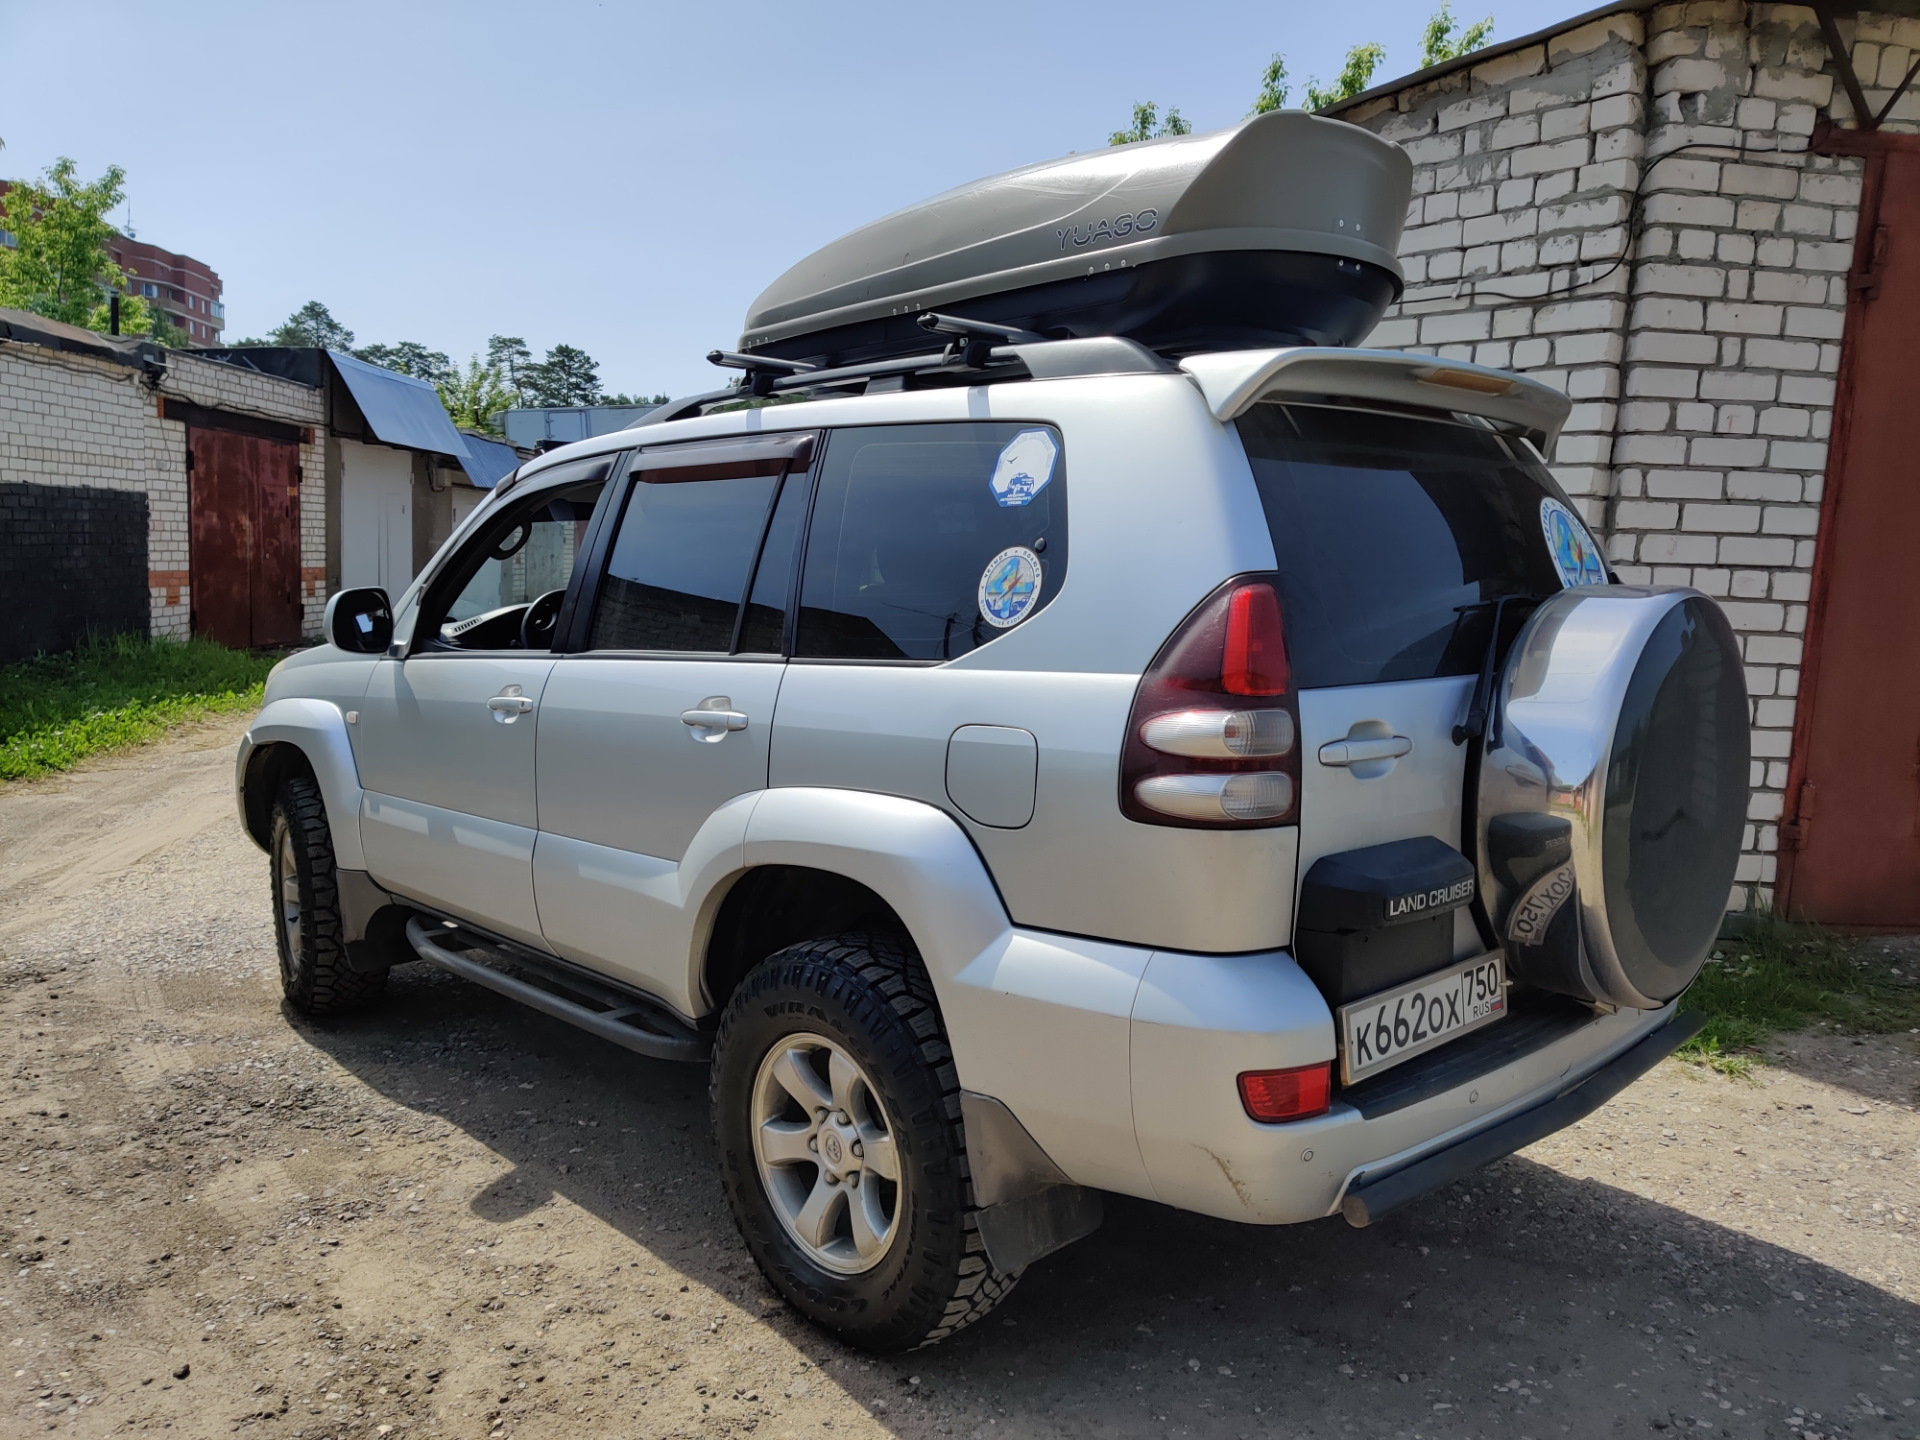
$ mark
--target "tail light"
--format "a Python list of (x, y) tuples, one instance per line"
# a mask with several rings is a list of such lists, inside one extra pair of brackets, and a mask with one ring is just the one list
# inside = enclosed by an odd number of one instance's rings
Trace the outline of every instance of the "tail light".
[(1330, 1108), (1331, 1061), (1314, 1065), (1287, 1069), (1240, 1073), (1237, 1081), (1244, 1108), (1249, 1117), (1264, 1124), (1311, 1118), (1324, 1113)]
[(1191, 614), (1164, 645), (1141, 680), (1131, 712), (1122, 762), (1121, 810), (1130, 819), (1150, 824), (1233, 829), (1292, 824), (1297, 815), (1299, 775), (1298, 719), (1285, 642), (1282, 607), (1272, 578), (1250, 575), (1227, 582)]

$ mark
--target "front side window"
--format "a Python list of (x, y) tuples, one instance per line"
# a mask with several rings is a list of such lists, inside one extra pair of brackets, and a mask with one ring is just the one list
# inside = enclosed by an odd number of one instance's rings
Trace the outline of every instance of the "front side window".
[(1067, 557), (1065, 460), (1058, 431), (1048, 426), (1006, 422), (963, 422), (841, 430), (832, 434), (822, 464), (806, 552), (796, 644), (798, 656), (837, 659), (944, 661), (967, 653), (1030, 618), (1052, 600), (1064, 581)]
[(550, 649), (553, 629), (591, 518), (605, 484), (603, 464), (598, 477), (504, 505), (500, 514), (485, 522), (462, 549), (433, 593), (447, 599), (429, 621), (442, 646), (460, 649)]
[[(673, 469), (645, 473), (632, 487), (598, 595), (588, 643), (592, 650), (730, 653), (742, 604), (781, 477), (777, 473), (681, 481)], [(789, 489), (804, 490), (804, 473), (788, 479)], [(772, 649), (777, 651), (779, 624), (775, 619)], [(777, 605), (785, 608), (784, 584)]]
[[(1544, 600), (1569, 583), (1606, 579), (1590, 534), (1567, 507), (1546, 468), (1517, 444), (1495, 433), (1460, 423), (1324, 406), (1261, 403), (1237, 422), (1268, 522), (1280, 575), (1290, 665), (1301, 689), (1472, 674), (1482, 665), (1498, 600)], [(1566, 569), (1569, 548), (1578, 562)]]

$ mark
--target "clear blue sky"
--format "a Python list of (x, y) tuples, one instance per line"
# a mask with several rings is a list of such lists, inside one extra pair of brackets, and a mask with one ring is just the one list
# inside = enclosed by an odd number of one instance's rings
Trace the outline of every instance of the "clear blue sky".
[[(123, 4), (70, 0), (1, 0), (0, 177), (33, 173), (70, 154), (89, 178), (113, 162), (125, 167), (138, 237), (207, 261), (224, 279), (229, 337), (261, 333), (308, 299), (320, 299), (366, 343), (414, 339), (463, 359), (496, 332), (524, 335), (537, 353), (562, 340), (588, 350), (609, 390), (685, 392), (712, 386), (706, 350), (735, 342), (748, 303), (787, 265), (846, 230), (906, 203), (985, 174), (1103, 144), (1138, 99), (1178, 106), (1198, 131), (1231, 125), (1246, 112), (1269, 54), (1283, 51), (1296, 86), (1335, 75), (1348, 45), (1377, 38), (1389, 52), (1376, 81), (1411, 70), (1432, 0), (1332, 4), (1125, 0), (856, 4), (417, 3), (413, 0)], [(1455, 3), (1461, 19), (1495, 16), (1495, 39), (1516, 37), (1589, 7), (1590, 0)]]

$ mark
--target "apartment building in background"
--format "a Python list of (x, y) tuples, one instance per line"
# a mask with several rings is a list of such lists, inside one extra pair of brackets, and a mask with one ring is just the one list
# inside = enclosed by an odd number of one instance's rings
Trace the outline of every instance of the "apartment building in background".
[[(225, 324), (221, 279), (206, 263), (126, 236), (116, 236), (108, 248), (111, 259), (126, 273), (129, 294), (145, 297), (149, 305), (165, 313), (198, 346), (218, 346)], [(0, 245), (11, 247), (15, 242), (12, 236), (0, 228)], [(0, 197), (11, 187), (4, 181), (0, 181)]]
[(126, 274), (129, 294), (142, 296), (185, 331), (196, 346), (218, 346), (225, 323), (221, 278), (203, 262), (135, 239), (119, 237), (108, 245), (111, 258)]

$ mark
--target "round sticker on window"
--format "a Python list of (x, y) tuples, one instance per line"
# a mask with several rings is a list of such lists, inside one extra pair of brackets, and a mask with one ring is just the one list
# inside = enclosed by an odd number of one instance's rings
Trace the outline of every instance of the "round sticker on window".
[(1607, 575), (1597, 547), (1583, 524), (1563, 503), (1551, 498), (1541, 500), (1541, 524), (1552, 561), (1565, 587), (1606, 584)]
[(1042, 562), (1033, 550), (1023, 547), (1012, 547), (997, 554), (985, 569), (978, 588), (978, 605), (982, 616), (990, 626), (1003, 629), (1016, 625), (1031, 611), (1039, 596), (1042, 583)]

